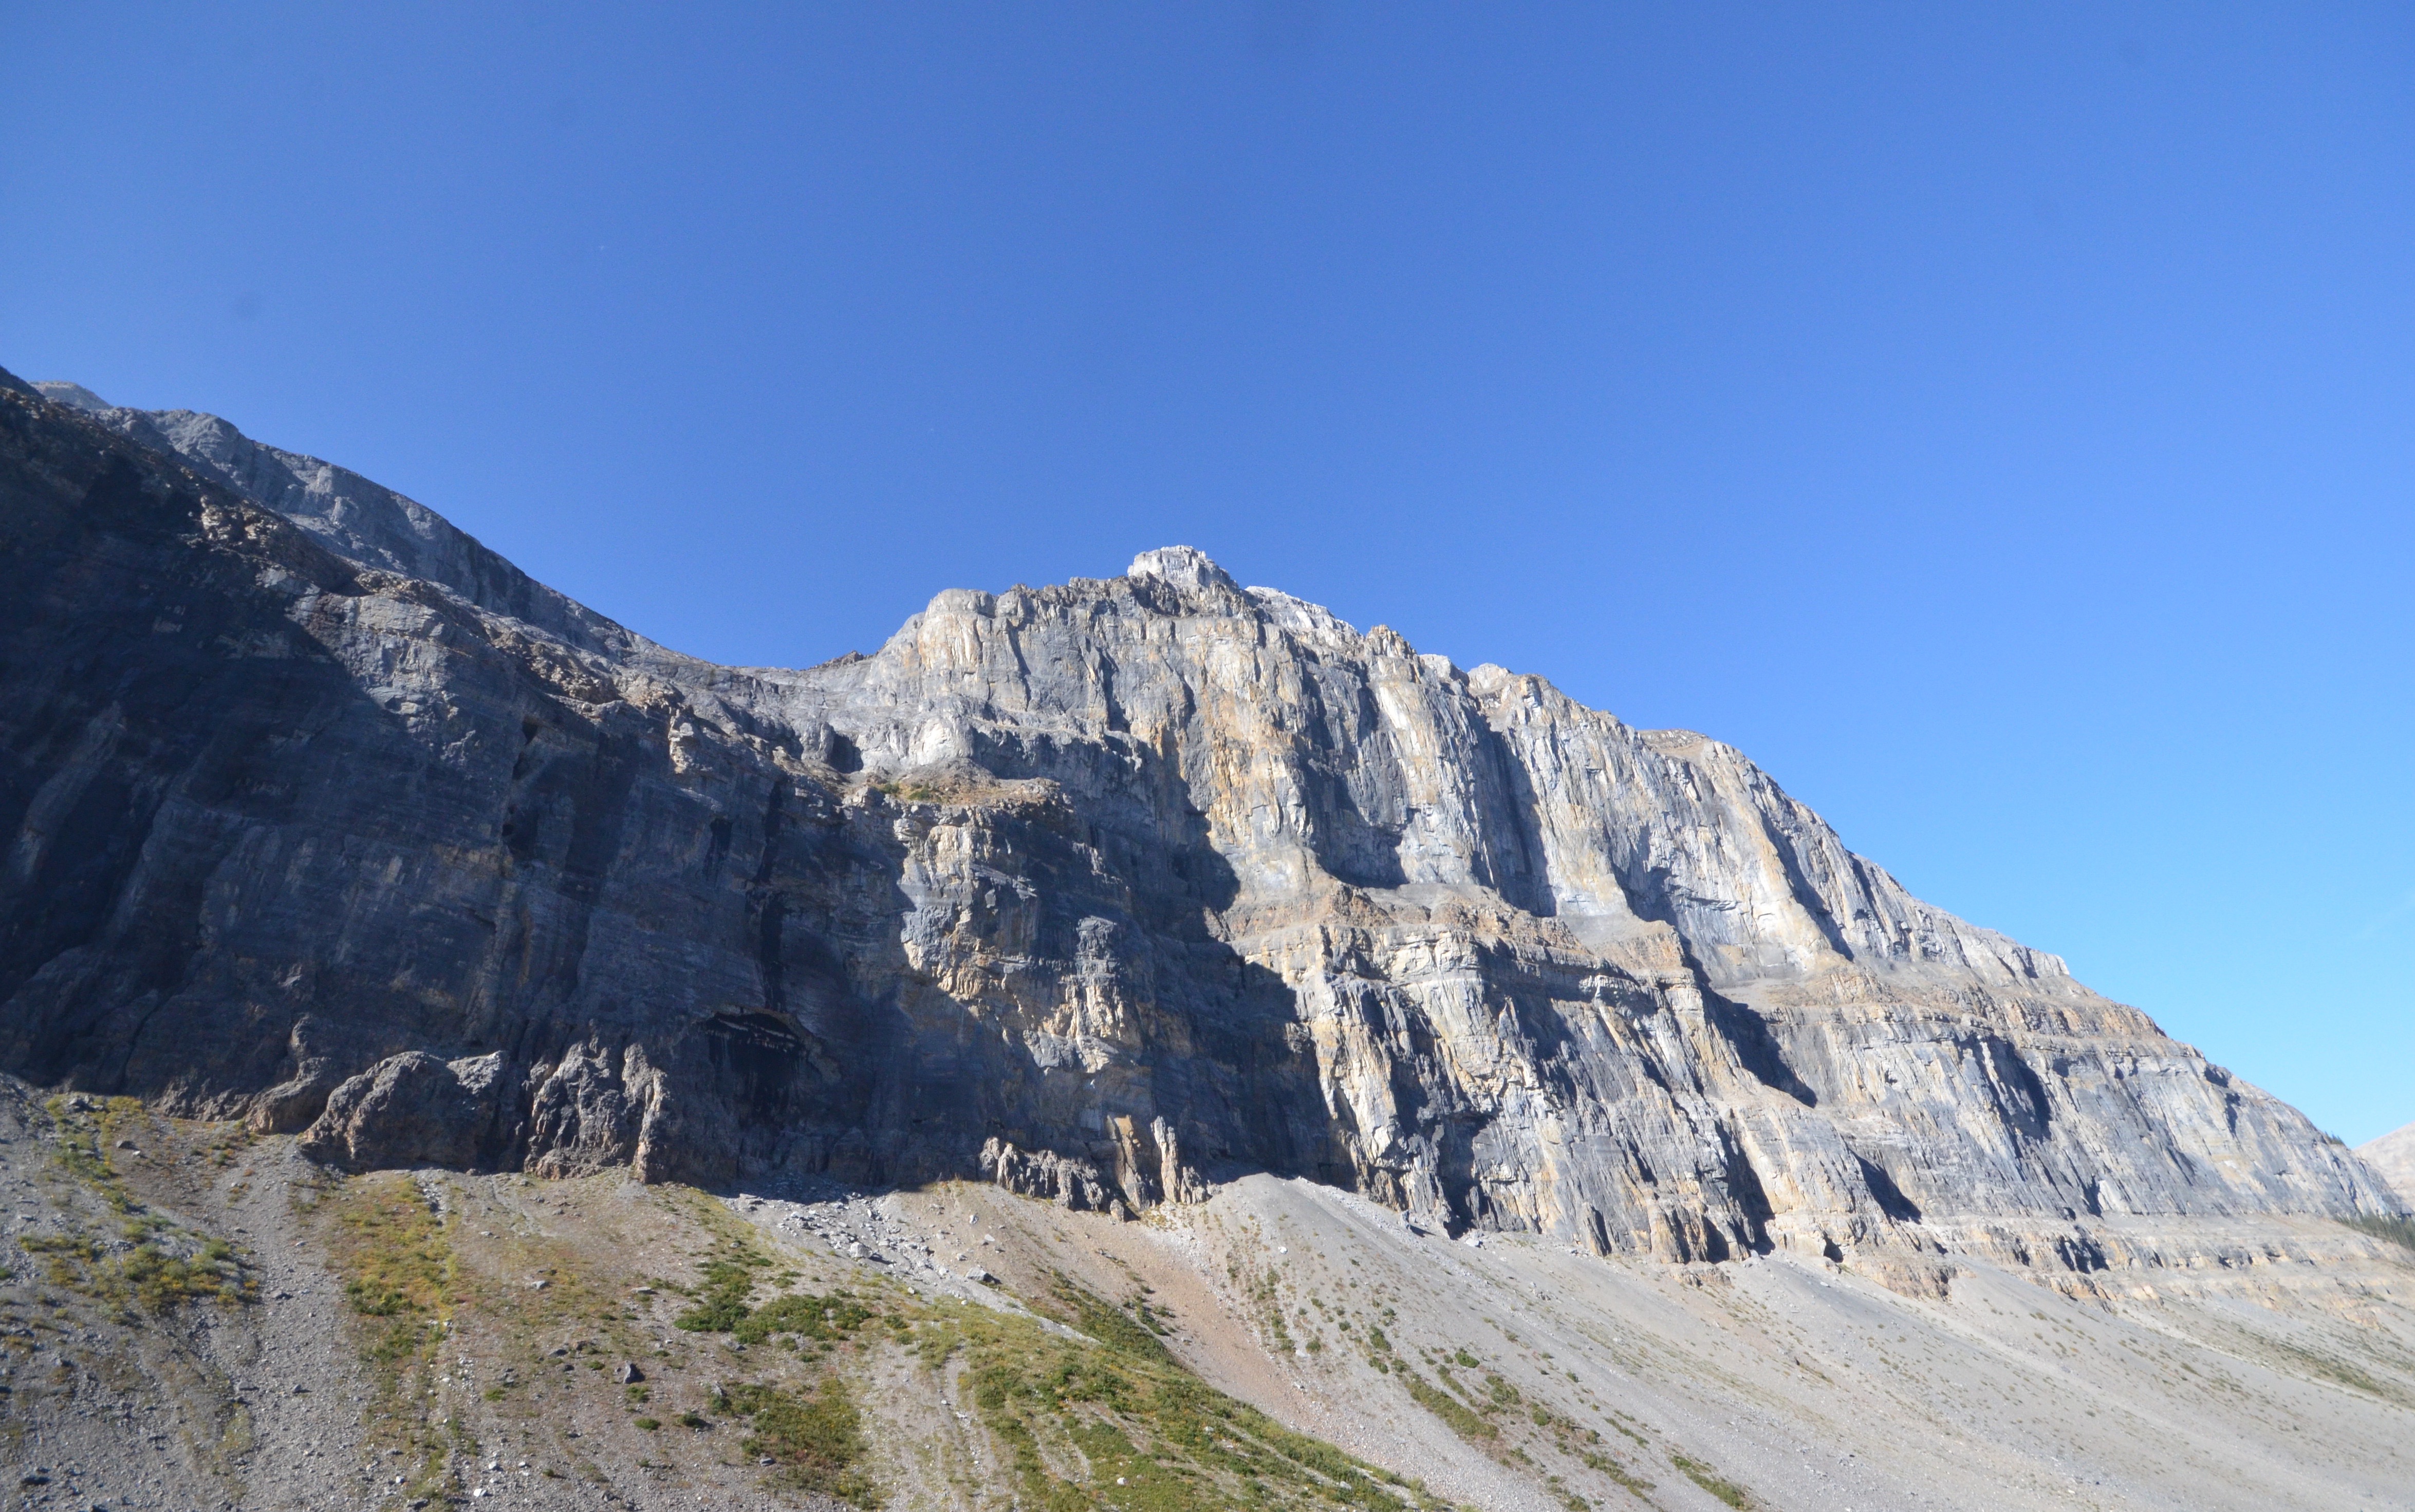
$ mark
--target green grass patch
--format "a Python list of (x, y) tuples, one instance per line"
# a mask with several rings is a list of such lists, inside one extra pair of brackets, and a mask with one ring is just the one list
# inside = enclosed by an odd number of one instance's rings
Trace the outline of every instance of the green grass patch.
[(131, 1253), (116, 1263), (118, 1273), (138, 1309), (158, 1316), (191, 1301), (232, 1303), (241, 1299), (240, 1270), (231, 1246), (222, 1240), (204, 1240), (195, 1253), (180, 1255), (153, 1242), (138, 1245)]
[(44, 1103), (60, 1137), (54, 1162), (74, 1181), (101, 1199), (122, 1220), (121, 1234), (132, 1248), (122, 1252), (82, 1234), (28, 1238), (21, 1242), (29, 1252), (45, 1256), (50, 1281), (110, 1306), (124, 1323), (144, 1313), (158, 1318), (193, 1301), (239, 1302), (248, 1297), (251, 1280), (231, 1243), (186, 1228), (145, 1206), (127, 1187), (111, 1152), (122, 1137), (158, 1134), (140, 1101), (130, 1098), (93, 1099), (63, 1094)]
[(351, 1178), (330, 1188), (320, 1203), (329, 1255), (353, 1312), (368, 1321), (364, 1355), (373, 1385), (365, 1415), (371, 1443), (416, 1454), (420, 1469), (414, 1495), (440, 1491), (448, 1425), (430, 1424), (426, 1403), (458, 1279), (448, 1224), (405, 1173), (382, 1173)]
[(1031, 1320), (954, 1302), (938, 1302), (913, 1314), (915, 1342), (926, 1361), (964, 1355), (964, 1384), (983, 1424), (1005, 1451), (1019, 1500), (1035, 1512), (1084, 1512), (1110, 1506), (1129, 1512), (1190, 1512), (1193, 1509), (1348, 1507), (1396, 1509), (1443, 1506), (1420, 1489), (1298, 1432), (1199, 1381), (1167, 1352), (1135, 1300), (1119, 1306), (1058, 1275), (1041, 1303), (1087, 1338), (1062, 1338)]
[(2384, 1400), (2409, 1406), (2409, 1394), (2393, 1384), (2379, 1381), (2349, 1361), (2277, 1339), (2267, 1342), (2267, 1347), (2300, 1370), (2321, 1380)]
[(61, 1136), (54, 1160), (68, 1175), (96, 1193), (114, 1210), (122, 1214), (141, 1212), (142, 1205), (126, 1188), (108, 1152), (120, 1131), (143, 1122), (143, 1111), (139, 1100), (129, 1098), (110, 1098), (97, 1103), (82, 1095), (52, 1097), (44, 1103)]
[(1679, 1472), (1708, 1494), (1729, 1506), (1744, 1512), (1754, 1505), (1744, 1489), (1716, 1475), (1709, 1466), (1679, 1454), (1672, 1453), (1670, 1461)]
[(100, 1242), (82, 1235), (31, 1235), (19, 1241), (25, 1250), (45, 1258), (49, 1282), (92, 1298), (113, 1310), (121, 1322), (131, 1322), (137, 1313), (161, 1317), (190, 1302), (206, 1301), (232, 1305), (247, 1299), (249, 1281), (232, 1250), (224, 1240), (203, 1239), (160, 1223), (142, 1230), (146, 1238), (122, 1256), (111, 1253)]
[(701, 1260), (701, 1280), (697, 1287), (682, 1289), (695, 1303), (673, 1319), (676, 1327), (694, 1332), (732, 1332), (750, 1314), (749, 1303), (757, 1285), (757, 1273), (772, 1266), (772, 1260), (745, 1237), (728, 1235)]
[(331, 1256), (344, 1279), (344, 1292), (355, 1313), (377, 1317), (439, 1315), (448, 1310), (454, 1260), (446, 1226), (408, 1175), (395, 1172), (355, 1178), (344, 1184), (335, 1200)]
[(696, 1304), (676, 1316), (673, 1324), (683, 1330), (701, 1332), (728, 1332), (748, 1314), (748, 1301), (755, 1285), (752, 1268), (742, 1260), (724, 1253), (708, 1258), (703, 1265), (704, 1277), (696, 1295)]
[(1462, 1437), (1478, 1445), (1488, 1445), (1499, 1437), (1498, 1429), (1455, 1398), (1428, 1382), (1404, 1363), (1396, 1369), (1414, 1400), (1443, 1421)]
[(725, 1330), (751, 1345), (783, 1334), (820, 1341), (848, 1338), (880, 1314), (851, 1295), (841, 1291), (825, 1295), (800, 1293), (784, 1295), (759, 1308), (745, 1312)]
[(2415, 1219), (2369, 1216), (2362, 1215), (2340, 1220), (2347, 1226), (2415, 1251)]
[[(745, 1237), (726, 1235), (707, 1258), (681, 1326), (757, 1342), (777, 1338), (811, 1344), (833, 1368), (811, 1386), (725, 1383), (710, 1410), (749, 1423), (744, 1453), (774, 1460), (773, 1480), (867, 1507), (878, 1504), (864, 1415), (849, 1374), (862, 1353), (895, 1346), (935, 1371), (961, 1355), (963, 1391), (1003, 1454), (1016, 1498), (1029, 1512), (1207, 1512), (1210, 1509), (1362, 1508), (1373, 1512), (1448, 1507), (1421, 1489), (1283, 1426), (1199, 1381), (1169, 1353), (1145, 1294), (1118, 1304), (1058, 1275), (1036, 1305), (1079, 1337), (1055, 1332), (1036, 1319), (951, 1299), (912, 1300), (893, 1288), (780, 1295), (752, 1306), (757, 1282), (772, 1265)], [(1490, 1428), (1460, 1406), (1481, 1436)]]
[(1639, 1497), (1655, 1489), (1656, 1483), (1642, 1479), (1630, 1472), (1612, 1457), (1582, 1449), (1572, 1451), (1586, 1465)]
[(793, 1488), (826, 1495), (867, 1509), (878, 1504), (878, 1490), (861, 1466), (868, 1446), (851, 1388), (842, 1378), (831, 1374), (807, 1391), (750, 1385), (725, 1385), (721, 1394), (729, 1414), (749, 1419), (753, 1431), (740, 1446), (746, 1455), (773, 1460), (775, 1479)]

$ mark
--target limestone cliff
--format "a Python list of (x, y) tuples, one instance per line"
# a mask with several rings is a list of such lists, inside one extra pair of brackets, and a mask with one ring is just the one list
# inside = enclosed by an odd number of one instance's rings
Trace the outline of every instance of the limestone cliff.
[(1084, 1206), (1145, 1207), (1245, 1168), (1294, 1173), (1365, 1192), (1432, 1226), (1527, 1229), (1595, 1247), (1705, 1260), (1773, 1245), (1916, 1257), (1966, 1249), (2084, 1270), (2108, 1263), (2096, 1216), (2400, 1213), (2402, 1201), (2299, 1115), (2072, 980), (2060, 961), (1919, 903), (1734, 750), (1692, 733), (1634, 729), (1525, 674), (1454, 665), (1169, 547), (1113, 578), (938, 596), (877, 652), (802, 670), (724, 668), (676, 655), (542, 588), (422, 507), (327, 464), (257, 445), (213, 417), (113, 410), (80, 391), (44, 399), (0, 393), (0, 1063), (38, 1079), (308, 1131), (312, 1148), (348, 1162), (460, 1161), (567, 1174), (614, 1163), (705, 1183), (811, 1172), (877, 1183), (974, 1173)]

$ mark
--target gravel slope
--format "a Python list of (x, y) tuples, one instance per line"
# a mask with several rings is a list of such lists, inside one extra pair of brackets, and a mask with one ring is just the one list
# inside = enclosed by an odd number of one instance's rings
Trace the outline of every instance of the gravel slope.
[[(1078, 1328), (1141, 1322), (1200, 1384), (1425, 1490), (1426, 1504), (1504, 1509), (1716, 1508), (2415, 1508), (2415, 1255), (2333, 1223), (2122, 1232), (2112, 1244), (2155, 1264), (2080, 1274), (1958, 1260), (1944, 1288), (1778, 1253), (1710, 1266), (1598, 1257), (1522, 1237), (1454, 1242), (1343, 1191), (1255, 1175), (1127, 1222), (967, 1183), (881, 1193), (828, 1189), (713, 1197), (681, 1187), (428, 1171), (338, 1177), (298, 1157), (293, 1142), (0, 1083), (0, 1182), (7, 1194), (0, 1409), (1, 1505), (52, 1508), (835, 1507), (764, 1460), (717, 1391), (749, 1385), (802, 1391), (831, 1370), (851, 1383), (862, 1423), (859, 1505), (965, 1510), (1031, 1505), (962, 1350), (932, 1349), (929, 1330), (995, 1325), (1034, 1348), (1091, 1347)], [(747, 1253), (753, 1302), (793, 1292), (864, 1298), (901, 1321), (818, 1347), (672, 1325), (708, 1295), (711, 1262)], [(196, 1295), (166, 1305), (128, 1288), (143, 1247), (206, 1272), (211, 1238), (233, 1248)], [(1058, 1445), (1050, 1462), (1073, 1506), (1243, 1505), (1236, 1499), (1148, 1504)], [(408, 1294), (430, 1298), (430, 1311), (378, 1310)]]

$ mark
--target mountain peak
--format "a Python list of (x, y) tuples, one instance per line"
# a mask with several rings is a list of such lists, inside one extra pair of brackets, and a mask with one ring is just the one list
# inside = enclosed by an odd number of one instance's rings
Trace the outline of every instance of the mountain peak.
[(1127, 577), (1152, 577), (1198, 591), (1217, 588), (1238, 593), (1239, 584), (1202, 551), (1189, 546), (1178, 545), (1139, 553), (1127, 570)]
[(101, 412), (115, 407), (81, 384), (64, 381), (36, 381), (30, 385), (45, 398), (67, 407), (89, 412)]

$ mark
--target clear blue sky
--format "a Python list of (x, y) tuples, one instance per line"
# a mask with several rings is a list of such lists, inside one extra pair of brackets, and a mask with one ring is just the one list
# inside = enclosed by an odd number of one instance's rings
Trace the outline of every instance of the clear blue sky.
[(731, 662), (802, 664), (877, 643), (938, 589), (1116, 574), (1136, 549), (1175, 542), (1457, 659), (1536, 671), (1638, 724), (1692, 726), (1738, 744), (1922, 895), (2035, 944), (2355, 1143), (2415, 1117), (2415, 786), (2410, 779), (2410, 499), (2415, 450), (2415, 12), (2403, 6), (1453, 7), (1248, 5), (132, 7), (0, 2), (0, 365), (139, 405), (199, 407), (403, 488), (578, 598), (679, 649)]

